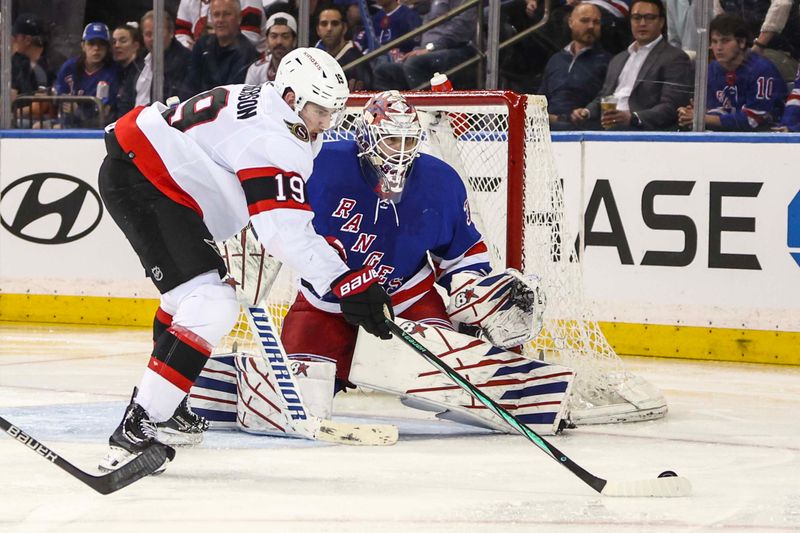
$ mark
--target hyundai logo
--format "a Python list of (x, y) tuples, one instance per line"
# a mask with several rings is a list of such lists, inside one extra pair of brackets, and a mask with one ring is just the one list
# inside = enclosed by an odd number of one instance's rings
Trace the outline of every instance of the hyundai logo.
[(0, 194), (0, 222), (4, 228), (17, 237), (32, 242), (42, 244), (62, 244), (72, 242), (85, 236), (95, 229), (100, 222), (103, 212), (102, 202), (99, 195), (90, 185), (72, 176), (58, 173), (39, 173), (23, 177), (8, 185)]

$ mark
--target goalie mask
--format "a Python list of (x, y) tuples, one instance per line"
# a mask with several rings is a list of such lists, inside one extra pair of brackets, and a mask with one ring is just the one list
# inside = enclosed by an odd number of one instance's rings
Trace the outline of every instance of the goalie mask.
[(397, 91), (386, 91), (371, 98), (366, 104), (359, 120), (356, 135), (361, 166), (367, 180), (380, 199), (398, 203), (402, 199), (405, 182), (414, 161), (418, 157), (422, 134), (422, 129), (416, 109)]

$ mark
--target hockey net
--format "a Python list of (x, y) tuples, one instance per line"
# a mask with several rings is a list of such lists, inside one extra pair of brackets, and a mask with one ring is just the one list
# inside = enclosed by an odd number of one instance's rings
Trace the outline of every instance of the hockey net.
[[(580, 424), (643, 420), (661, 417), (666, 411), (666, 402), (658, 389), (626, 370), (623, 362), (611, 347), (591, 314), (584, 296), (580, 259), (575, 250), (576, 231), (570, 232), (565, 210), (563, 186), (556, 169), (550, 141), (546, 100), (542, 97), (499, 91), (406, 94), (418, 110), (425, 132), (423, 150), (448, 162), (461, 176), (467, 188), (472, 216), (483, 236), (491, 255), (493, 268), (500, 269), (510, 266), (541, 277), (548, 301), (542, 333), (524, 349), (527, 356), (569, 366), (577, 372), (570, 408), (573, 420)], [(297, 281), (288, 269), (282, 269), (268, 297), (267, 306), (279, 327), (296, 294)], [(368, 97), (360, 95), (350, 98), (347, 117), (341, 127), (326, 134), (326, 140), (353, 139), (355, 121)], [(252, 338), (241, 321), (215, 351), (247, 350)]]

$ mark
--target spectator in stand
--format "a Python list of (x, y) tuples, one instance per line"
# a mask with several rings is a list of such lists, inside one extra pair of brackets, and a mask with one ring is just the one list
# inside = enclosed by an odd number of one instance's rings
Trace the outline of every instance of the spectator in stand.
[(800, 56), (800, 2), (796, 0), (714, 0), (714, 14), (728, 13), (738, 15), (744, 19), (750, 36), (757, 35), (752, 45), (752, 51), (764, 55), (773, 62), (782, 74), (784, 80), (790, 82), (795, 74)]
[[(340, 65), (344, 66), (363, 56), (362, 52), (354, 45), (353, 41), (344, 39), (348, 28), (343, 11), (333, 4), (322, 9), (318, 14), (317, 32), (320, 37), (320, 41), (316, 43), (316, 47), (325, 51), (337, 60)], [(370, 76), (367, 63), (346, 72), (349, 87), (351, 91), (363, 90), (371, 86)]]
[[(630, 12), (631, 0), (585, 0), (596, 5), (601, 9), (601, 46), (612, 54), (616, 54), (625, 50), (630, 44), (632, 40), (631, 28), (627, 20)], [(568, 3), (574, 4), (578, 2), (574, 1), (567, 0)]]
[(12, 101), (19, 95), (32, 95), (41, 87), (46, 89), (50, 84), (51, 78), (42, 63), (42, 54), (44, 50), (44, 29), (42, 23), (34, 14), (22, 14), (15, 21), (12, 27), (12, 74), (11, 97)]
[[(677, 108), (688, 105), (693, 86), (693, 74), (690, 60), (685, 52), (670, 45), (663, 35), (665, 28), (665, 9), (660, 0), (633, 0), (631, 7), (631, 28), (635, 40), (626, 50), (613, 57), (609, 65), (603, 87), (597, 97), (585, 108), (576, 109), (571, 117), (574, 122), (596, 128), (598, 119), (604, 129), (631, 130), (665, 130), (677, 128)], [(616, 109), (601, 113), (601, 97), (612, 94), (616, 99)]]
[[(444, 72), (470, 58), (474, 53), (471, 42), (474, 36), (477, 18), (476, 9), (468, 9), (449, 20), (424, 32), (421, 37), (421, 46), (397, 58), (396, 62), (378, 65), (374, 71), (376, 90), (407, 89), (414, 89), (429, 83), (432, 76), (437, 72)], [(432, 3), (430, 10), (423, 18), (423, 24), (428, 22), (462, 5), (466, 0), (437, 0)]]
[(775, 128), (775, 131), (788, 132), (800, 132), (800, 68), (799, 66), (792, 90), (787, 99), (781, 124)]
[[(103, 126), (113, 120), (111, 111), (115, 106), (119, 77), (119, 67), (114, 63), (110, 50), (110, 34), (107, 26), (100, 22), (91, 22), (85, 28), (82, 35), (80, 56), (69, 59), (64, 63), (58, 73), (55, 84), (56, 93), (60, 95), (87, 96), (95, 96), (100, 99), (100, 105), (104, 114)], [(98, 106), (89, 102), (77, 104), (71, 103), (62, 104), (64, 122), (61, 126), (70, 127), (98, 127)]]
[(594, 99), (602, 87), (611, 55), (598, 44), (601, 33), (601, 11), (596, 5), (585, 2), (576, 5), (567, 21), (572, 35), (572, 40), (566, 47), (550, 58), (544, 72), (540, 93), (547, 97), (550, 127), (554, 130), (566, 130), (577, 129), (572, 120), (572, 111), (585, 106)]
[[(164, 16), (164, 68), (163, 95), (165, 100), (171, 96), (180, 96), (187, 76), (192, 52), (180, 44), (175, 37), (175, 23), (173, 18), (165, 11)], [(149, 105), (152, 101), (152, 81), (153, 77), (152, 64), (153, 59), (152, 52), (155, 35), (155, 13), (151, 10), (143, 15), (141, 21), (142, 36), (145, 48), (148, 52), (144, 60), (142, 71), (136, 81), (136, 98), (135, 105)]]
[[(748, 32), (745, 21), (737, 15), (723, 14), (714, 18), (709, 25), (710, 46), (715, 59), (708, 67), (707, 96), (707, 109), (704, 120), (706, 128), (711, 130), (740, 131), (764, 130), (776, 126), (781, 116), (786, 96), (786, 86), (776, 67), (767, 58), (747, 50)], [(690, 129), (693, 124), (693, 107), (689, 105), (678, 109), (678, 125)]]
[(136, 98), (136, 82), (142, 70), (144, 63), (144, 52), (137, 22), (130, 22), (115, 28), (112, 34), (112, 57), (120, 69), (118, 89), (116, 96), (116, 104), (113, 112), (115, 121), (134, 107)]
[(694, 7), (693, 2), (698, 0), (665, 0), (665, 5), (667, 13), (667, 35), (669, 44), (683, 50), (693, 61), (696, 56), (698, 41), (697, 27), (695, 22)]
[(244, 83), (247, 69), (258, 57), (258, 53), (253, 45), (240, 31), (241, 8), (238, 0), (211, 0), (209, 14), (214, 33), (205, 36), (196, 42), (192, 50), (192, 55), (185, 87), (183, 88), (182, 101), (194, 95), (217, 86)]
[[(210, 4), (209, 0), (181, 0), (178, 9), (176, 23), (176, 36), (179, 42), (191, 50), (195, 43), (208, 32), (208, 16)], [(264, 6), (260, 0), (240, 0), (240, 29), (242, 34), (249, 39), (251, 43), (260, 53), (266, 51), (265, 24)]]
[[(375, 0), (380, 9), (372, 16), (372, 23), (375, 34), (375, 42), (377, 48), (419, 27), (422, 23), (420, 16), (415, 10), (405, 5), (400, 4), (397, 0)], [(398, 56), (409, 52), (419, 45), (419, 36), (401, 43), (397, 47), (390, 50), (390, 55)], [(361, 31), (362, 38), (356, 43), (364, 50), (370, 50), (366, 38), (366, 32)]]
[(258, 85), (270, 81), (274, 81), (278, 65), (285, 55), (296, 48), (297, 23), (293, 16), (284, 12), (277, 12), (271, 16), (267, 22), (267, 47), (268, 53), (262, 54), (261, 58), (252, 64), (248, 69), (245, 80), (245, 84)]
[[(52, 76), (46, 68), (43, 56), (44, 48), (44, 28), (42, 22), (33, 14), (21, 14), (15, 21), (12, 27), (11, 98), (12, 103), (18, 96), (31, 96), (37, 94), (47, 94), (52, 81)], [(16, 127), (28, 127), (35, 126), (40, 123), (31, 121), (40, 121), (46, 118), (52, 118), (51, 107), (48, 102), (33, 102), (31, 106), (26, 106), (18, 111), (21, 121), (16, 122)]]
[[(520, 93), (534, 93), (539, 91), (548, 59), (564, 47), (571, 39), (568, 33), (566, 20), (573, 9), (572, 5), (563, 4), (559, 6), (553, 6), (548, 19), (539, 29), (513, 45), (500, 52), (500, 71), (502, 78), (502, 86)], [(537, 0), (513, 0), (501, 3), (501, 27), (500, 40), (504, 41), (541, 23), (544, 17), (544, 3)]]

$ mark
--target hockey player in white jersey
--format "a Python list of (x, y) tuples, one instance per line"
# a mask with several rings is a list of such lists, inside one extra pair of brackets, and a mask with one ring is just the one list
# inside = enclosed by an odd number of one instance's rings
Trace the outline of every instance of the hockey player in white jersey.
[(150, 360), (120, 424), (109, 439), (111, 450), (100, 468), (116, 469), (149, 446), (165, 432), (201, 437), (205, 422), (188, 409), (186, 395), (217, 342), (233, 327), (240, 309), (234, 288), (223, 281), (227, 271), (214, 243), (227, 239), (251, 223), (265, 249), (298, 272), (319, 294), (336, 293), (347, 321), (383, 338), (391, 337), (383, 320), (384, 307), (391, 310), (391, 303), (369, 266), (352, 271), (312, 226), (313, 214), (305, 191), (321, 142), (320, 133), (339, 122), (349, 93), (344, 73), (336, 61), (322, 50), (301, 47), (284, 56), (273, 84), (221, 86), (197, 95), (170, 109), (160, 103), (136, 108), (106, 129), (107, 154), (99, 173), (99, 189), (107, 210), (126, 236), (161, 296), (153, 327), (154, 346)]
[[(357, 122), (355, 139), (326, 143), (308, 186), (308, 196), (315, 213), (313, 223), (317, 232), (335, 245), (349, 266), (372, 265), (393, 303), (395, 312), (416, 333), (431, 327), (421, 343), (435, 339), (437, 328), (451, 331), (455, 322), (477, 333), (488, 342), (481, 344), (473, 338), (447, 338), (446, 343), (451, 353), (458, 342), (469, 346), (454, 356), (484, 390), (503, 395), (497, 399), (526, 423), (534, 424), (541, 431), (558, 431), (565, 408), (563, 403), (573, 375), (572, 370), (531, 361), (502, 349), (521, 346), (541, 330), (545, 298), (536, 278), (524, 276), (515, 270), (491, 270), (489, 252), (472, 218), (466, 188), (455, 170), (441, 159), (420, 152), (424, 133), (416, 109), (398, 91), (387, 91), (370, 98)], [(354, 383), (411, 397), (410, 389), (445, 390), (441, 395), (422, 394), (427, 409), (435, 399), (437, 412), (452, 411), (472, 401), (460, 398), (452, 385), (439, 389), (439, 377), (416, 379), (414, 360), (401, 355), (385, 357), (396, 343), (384, 343), (359, 351), (357, 329), (348, 324), (335, 297), (319, 292), (304, 280), (283, 324), (281, 339), (289, 355), (332, 360), (336, 362), (336, 388), (340, 390)], [(463, 416), (458, 418), (494, 428), (503, 427), (484, 409), (486, 416)], [(435, 287), (445, 289), (450, 297), (447, 305)], [(353, 371), (361, 355), (360, 382)], [(419, 376), (431, 375), (425, 362)], [(466, 406), (463, 411), (479, 412)]]

